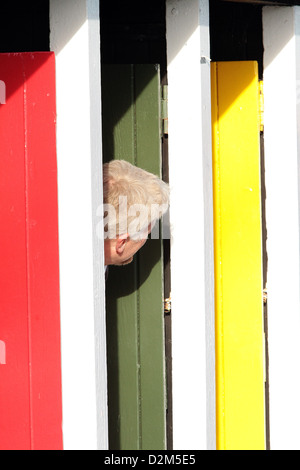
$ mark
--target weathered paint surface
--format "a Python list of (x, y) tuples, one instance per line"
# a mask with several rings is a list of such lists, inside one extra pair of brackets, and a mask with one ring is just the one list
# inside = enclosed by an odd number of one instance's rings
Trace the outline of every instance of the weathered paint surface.
[(0, 384), (0, 449), (7, 450), (62, 449), (62, 420), (59, 287), (56, 146), (55, 58), (53, 53), (28, 53), (24, 54), (0, 54), (0, 75), (6, 85), (6, 103), (0, 105), (0, 219), (1, 223), (0, 240)]

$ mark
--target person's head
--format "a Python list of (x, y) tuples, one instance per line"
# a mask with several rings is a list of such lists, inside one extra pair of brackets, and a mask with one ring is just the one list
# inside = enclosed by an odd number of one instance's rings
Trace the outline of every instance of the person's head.
[(144, 245), (156, 221), (167, 211), (169, 203), (169, 189), (168, 185), (155, 175), (122, 160), (115, 160), (103, 165), (104, 216), (105, 260), (105, 265), (124, 265), (130, 263), (133, 259), (134, 254)]

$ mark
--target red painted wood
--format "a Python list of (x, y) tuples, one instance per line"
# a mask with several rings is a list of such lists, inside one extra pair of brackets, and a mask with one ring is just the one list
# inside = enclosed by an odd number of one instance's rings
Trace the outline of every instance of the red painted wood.
[[(17, 449), (62, 449), (62, 414), (60, 336), (58, 231), (57, 185), (55, 122), (56, 118), (55, 99), (55, 59), (53, 53), (27, 53), (23, 54), (0, 54), (0, 78), (6, 85), (6, 104), (0, 104), (0, 317), (0, 340), (2, 353), (0, 359), (0, 449), (12, 450)], [(1, 360), (5, 352), (5, 364)]]

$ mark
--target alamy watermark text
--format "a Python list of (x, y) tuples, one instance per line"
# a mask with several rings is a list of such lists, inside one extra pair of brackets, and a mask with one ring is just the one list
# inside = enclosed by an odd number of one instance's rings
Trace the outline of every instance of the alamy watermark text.
[(0, 104), (6, 104), (6, 85), (4, 81), (0, 80)]

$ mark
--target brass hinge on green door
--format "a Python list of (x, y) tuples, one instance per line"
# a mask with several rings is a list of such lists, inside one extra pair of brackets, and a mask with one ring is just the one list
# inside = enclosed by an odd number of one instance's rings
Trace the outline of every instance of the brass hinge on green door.
[(162, 88), (162, 94), (161, 111), (162, 127), (162, 131), (163, 135), (167, 135), (168, 133), (168, 85), (163, 85)]

